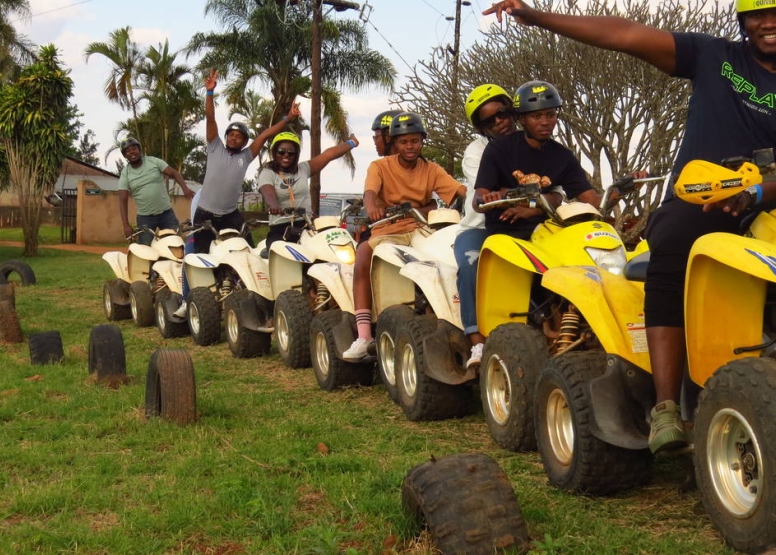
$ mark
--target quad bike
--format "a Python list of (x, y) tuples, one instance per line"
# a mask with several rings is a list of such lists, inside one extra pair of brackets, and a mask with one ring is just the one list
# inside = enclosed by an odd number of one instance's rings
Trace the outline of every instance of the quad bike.
[(155, 315), (154, 303), (156, 294), (169, 288), (170, 285), (180, 281), (180, 269), (183, 258), (184, 241), (179, 231), (169, 229), (152, 231), (144, 226), (128, 238), (130, 241), (146, 231), (153, 233), (153, 239), (150, 246), (134, 243), (130, 244), (127, 253), (112, 251), (104, 254), (102, 258), (111, 266), (116, 278), (105, 283), (103, 290), (103, 305), (108, 320), (132, 319), (138, 327), (146, 327), (154, 324)]
[[(776, 244), (776, 211), (765, 210), (743, 221), (748, 227), (744, 235), (713, 233), (700, 237), (691, 248), (685, 282), (685, 317), (687, 368), (681, 401), (683, 418), (695, 420), (689, 432), (695, 475), (705, 508), (729, 545), (742, 552), (759, 553), (776, 546), (776, 444), (772, 441), (776, 419)], [(621, 276), (592, 268), (552, 268), (543, 275), (542, 285), (565, 300), (565, 309), (576, 313), (572, 351), (550, 360), (535, 386), (535, 412), (539, 452), (551, 483), (570, 492), (606, 494), (636, 486), (649, 478), (652, 456), (648, 448), (648, 414), (655, 401), (651, 367), (638, 328), (642, 325), (643, 295), (644, 263), (633, 259)], [(676, 197), (695, 203), (716, 202), (762, 181), (760, 170), (775, 172), (773, 149), (755, 152), (754, 162), (726, 161), (727, 167), (696, 160), (686, 164), (675, 185)]]
[(286, 365), (292, 368), (302, 368), (310, 365), (310, 323), (314, 315), (328, 308), (330, 296), (325, 286), (308, 273), (313, 264), (328, 263), (340, 270), (345, 267), (352, 269), (355, 259), (356, 244), (351, 235), (343, 226), (349, 215), (359, 212), (363, 206), (361, 199), (354, 199), (343, 211), (340, 217), (324, 216), (313, 219), (302, 207), (291, 213), (292, 221), (296, 218), (302, 218), (305, 223), (303, 228), (288, 227), (283, 240), (274, 242), (271, 246), (269, 254), (269, 273), (274, 303), (274, 318), (276, 339), (279, 353)]
[[(477, 279), (477, 319), (480, 332), (487, 337), (479, 370), (481, 400), (491, 434), (500, 446), (513, 451), (535, 450), (533, 414), (533, 389), (540, 372), (549, 357), (574, 347), (577, 340), (571, 332), (576, 324), (574, 312), (567, 311), (557, 297), (541, 286), (541, 278), (550, 268), (573, 266), (599, 269), (610, 275), (620, 274), (628, 258), (646, 249), (646, 244), (641, 242), (633, 253), (629, 253), (617, 231), (603, 219), (597, 209), (587, 203), (573, 202), (553, 208), (540, 193), (536, 183), (516, 187), (503, 199), (481, 205), (483, 210), (525, 203), (539, 205), (549, 218), (535, 228), (529, 241), (500, 234), (489, 236), (481, 249)], [(664, 177), (639, 179), (627, 177), (607, 187), (600, 206), (607, 207), (615, 194), (622, 198), (635, 193), (640, 184)]]
[(269, 351), (273, 329), (272, 318), (272, 303), (274, 299), (270, 285), (267, 261), (259, 255), (265, 244), (261, 243), (256, 249), (252, 249), (246, 240), (244, 233), (247, 227), (265, 222), (251, 220), (245, 224), (245, 230), (227, 229), (216, 231), (208, 221), (198, 230), (209, 229), (215, 236), (208, 253), (190, 253), (185, 256), (184, 262), (187, 279), (191, 288), (187, 297), (189, 330), (196, 344), (204, 346), (217, 343), (221, 337), (222, 314), (230, 350), (235, 357), (248, 358), (263, 355)]

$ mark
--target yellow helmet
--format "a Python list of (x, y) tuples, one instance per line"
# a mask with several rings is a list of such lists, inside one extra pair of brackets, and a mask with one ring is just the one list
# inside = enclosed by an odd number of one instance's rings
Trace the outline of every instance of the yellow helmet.
[(736, 10), (738, 14), (763, 9), (776, 8), (776, 0), (736, 0)]
[(512, 104), (512, 100), (509, 94), (502, 88), (494, 84), (486, 84), (476, 87), (468, 96), (465, 103), (466, 118), (475, 126), (477, 125), (473, 119), (476, 112), (482, 105), (492, 100), (502, 97), (506, 101), (508, 106)]
[(274, 150), (275, 146), (281, 142), (285, 141), (289, 141), (294, 143), (301, 148), (301, 142), (298, 136), (291, 132), (282, 132), (276, 135), (273, 139), (270, 146), (270, 151)]

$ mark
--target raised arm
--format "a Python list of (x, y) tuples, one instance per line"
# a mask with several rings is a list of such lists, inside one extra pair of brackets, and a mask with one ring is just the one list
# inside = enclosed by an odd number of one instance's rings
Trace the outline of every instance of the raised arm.
[(281, 132), (286, 124), (290, 123), (297, 119), (300, 116), (299, 103), (293, 102), (288, 114), (284, 115), (282, 119), (270, 127), (260, 133), (252, 142), (249, 147), (251, 151), (253, 158), (256, 158), (264, 144), (269, 138)]
[(206, 98), (205, 108), (206, 118), (206, 140), (208, 144), (218, 136), (218, 128), (215, 119), (214, 97), (214, 92), (217, 82), (218, 73), (215, 69), (211, 69), (210, 74), (205, 78)]
[(312, 176), (321, 172), (326, 166), (330, 162), (342, 156), (358, 146), (359, 142), (355, 135), (351, 134), (346, 142), (330, 147), (314, 158), (310, 160), (310, 175)]
[(674, 74), (676, 63), (676, 51), (673, 35), (667, 31), (648, 26), (619, 17), (605, 16), (579, 16), (540, 11), (529, 6), (521, 0), (502, 0), (482, 12), (484, 15), (495, 14), (499, 22), (503, 19), (504, 14), (512, 16), (519, 23), (529, 26), (536, 26), (583, 43), (600, 48), (622, 52), (643, 60), (670, 75)]

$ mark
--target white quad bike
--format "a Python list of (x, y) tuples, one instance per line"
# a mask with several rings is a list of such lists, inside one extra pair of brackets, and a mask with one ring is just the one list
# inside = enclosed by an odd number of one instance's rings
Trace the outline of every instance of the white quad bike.
[[(419, 223), (410, 246), (388, 244), (378, 245), (372, 256), (373, 315), (377, 318), (376, 353), (381, 378), (391, 398), (398, 401), (394, 362), (394, 342), (396, 330), (400, 323), (412, 317), (416, 311), (424, 313), (431, 308), (423, 291), (427, 291), (443, 316), (460, 323), (455, 287), (455, 262), (452, 253), (452, 246), (459, 227), (460, 214), (456, 210), (445, 208), (433, 210), (427, 219), (407, 203), (388, 210), (384, 219), (372, 224), (371, 228), (402, 218), (412, 217)], [(356, 362), (343, 360), (342, 353), (349, 348), (356, 336), (353, 296), (353, 268), (327, 264), (312, 266), (308, 274), (324, 285), (332, 303), (336, 308), (315, 316), (311, 325), (311, 353), (314, 371), (320, 387), (327, 390), (356, 383), (366, 384), (372, 381), (374, 359), (370, 357)], [(445, 281), (452, 279), (452, 289), (430, 273), (425, 265), (441, 256), (446, 262)], [(421, 291), (416, 295), (417, 282), (423, 285)]]
[(330, 294), (324, 285), (307, 272), (320, 263), (329, 263), (339, 268), (349, 268), (352, 276), (356, 244), (350, 233), (342, 227), (348, 216), (359, 212), (363, 205), (361, 199), (354, 199), (340, 216), (322, 216), (314, 219), (302, 209), (297, 209), (292, 215), (292, 222), (297, 218), (302, 218), (305, 223), (304, 228), (289, 227), (283, 240), (274, 242), (269, 250), (269, 273), (274, 303), (274, 318), (276, 339), (279, 353), (286, 365), (292, 368), (308, 367), (310, 363), (310, 323), (314, 314), (326, 309), (329, 303)]
[(264, 241), (255, 249), (251, 248), (244, 236), (245, 228), (265, 222), (251, 220), (245, 224), (243, 231), (232, 229), (214, 230), (208, 221), (199, 229), (210, 229), (216, 236), (207, 254), (199, 253), (188, 253), (184, 260), (186, 275), (191, 289), (188, 295), (188, 325), (195, 344), (205, 346), (217, 343), (221, 337), (222, 312), (229, 347), (235, 357), (248, 358), (263, 355), (269, 351), (273, 329), (272, 318), (272, 303), (274, 299), (270, 285), (267, 261), (258, 255), (264, 247)]
[[(132, 319), (139, 328), (153, 325), (155, 310), (154, 304), (157, 296), (163, 301), (171, 287), (180, 290), (180, 271), (183, 259), (184, 241), (180, 231), (167, 229), (156, 230), (150, 246), (133, 243), (129, 245), (128, 252), (112, 251), (104, 254), (102, 258), (109, 264), (116, 277), (103, 285), (103, 305), (108, 320)], [(130, 240), (147, 231), (152, 232), (147, 228), (142, 228), (132, 235)]]

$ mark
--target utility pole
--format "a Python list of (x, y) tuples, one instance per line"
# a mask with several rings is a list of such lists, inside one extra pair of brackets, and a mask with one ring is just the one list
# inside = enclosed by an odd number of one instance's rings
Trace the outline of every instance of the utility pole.
[[(312, 41), (312, 51), (311, 70), (312, 74), (311, 95), (311, 120), (310, 125), (311, 145), (311, 158), (315, 157), (321, 153), (321, 130), (322, 110), (321, 96), (322, 92), (321, 73), (321, 58), (322, 42), (321, 29), (323, 16), (322, 11), (322, 5), (332, 6), (334, 10), (339, 12), (351, 9), (359, 10), (360, 6), (356, 3), (342, 0), (313, 0)], [(320, 174), (310, 178), (311, 207), (314, 214), (320, 214)]]
[[(456, 8), (454, 20), (454, 40), (452, 54), (452, 84), (451, 88), (453, 99), (449, 106), (457, 106), (459, 71), (460, 30), (461, 22), (461, 11), (462, 5), (470, 5), (470, 1), (456, 0)], [(453, 148), (451, 146), (448, 150), (448, 164), (447, 171), (452, 175), (455, 169), (455, 156)], [(448, 140), (451, 140), (455, 133), (454, 123), (455, 119), (454, 115), (451, 111), (448, 117)]]

